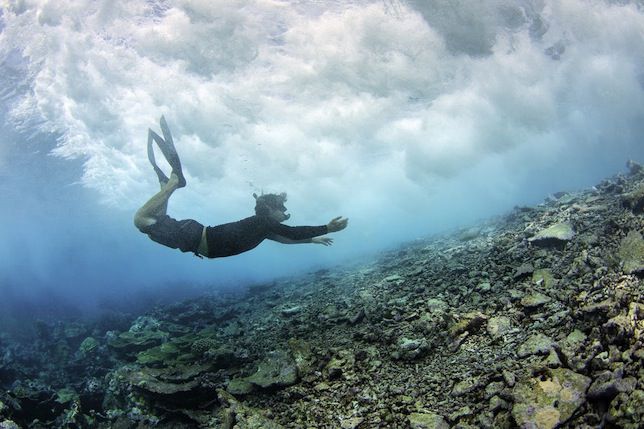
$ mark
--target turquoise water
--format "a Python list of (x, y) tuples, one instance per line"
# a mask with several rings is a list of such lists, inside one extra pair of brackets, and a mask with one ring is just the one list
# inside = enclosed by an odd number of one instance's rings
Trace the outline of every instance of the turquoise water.
[[(237, 288), (287, 275), (331, 267), (416, 238), (471, 224), (519, 205), (537, 203), (551, 193), (591, 186), (604, 177), (623, 170), (626, 159), (644, 160), (644, 39), (644, 13), (637, 2), (510, 2), (476, 3), (368, 1), (321, 3), (295, 2), (283, 7), (259, 2), (246, 5), (136, 1), (109, 7), (90, 2), (10, 2), (0, 9), (1, 130), (0, 135), (0, 276), (1, 310), (8, 326), (25, 317), (76, 317), (104, 310), (198, 294), (201, 289)], [(144, 152), (148, 126), (156, 129), (161, 113), (168, 117), (189, 183), (171, 199), (169, 214), (214, 225), (252, 215), (252, 192), (288, 192), (289, 225), (320, 225), (341, 214), (350, 219), (349, 229), (334, 235), (334, 246), (288, 246), (267, 242), (247, 254), (219, 260), (203, 260), (154, 244), (132, 226), (132, 214), (158, 187)]]

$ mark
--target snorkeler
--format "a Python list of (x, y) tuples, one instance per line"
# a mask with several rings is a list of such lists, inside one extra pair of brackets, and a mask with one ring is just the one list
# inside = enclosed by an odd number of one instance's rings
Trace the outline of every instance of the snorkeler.
[[(286, 214), (286, 193), (254, 195), (255, 201), (255, 215), (238, 221), (215, 226), (205, 226), (192, 219), (176, 220), (166, 214), (168, 201), (174, 191), (187, 185), (183, 175), (180, 160), (176, 151), (171, 134), (163, 115), (159, 121), (163, 138), (150, 129), (148, 135), (148, 158), (158, 177), (162, 189), (147, 201), (136, 213), (133, 223), (141, 232), (147, 234), (152, 240), (171, 248), (177, 248), (184, 252), (191, 252), (200, 257), (216, 258), (236, 255), (253, 249), (265, 239), (276, 241), (285, 244), (312, 243), (330, 246), (334, 240), (323, 235), (343, 230), (348, 225), (348, 219), (340, 217), (333, 218), (327, 225), (317, 226), (303, 226), (291, 227), (281, 223), (290, 218), (290, 214)], [(166, 176), (156, 163), (154, 156), (153, 143), (156, 143), (172, 169), (170, 177)]]

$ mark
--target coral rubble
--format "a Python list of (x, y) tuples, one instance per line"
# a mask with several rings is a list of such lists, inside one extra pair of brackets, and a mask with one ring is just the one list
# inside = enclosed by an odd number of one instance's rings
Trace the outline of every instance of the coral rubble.
[(558, 194), (535, 208), (517, 208), (507, 215), (466, 230), (409, 243), (370, 261), (253, 287), (238, 295), (217, 294), (155, 309), (121, 327), (105, 330), (89, 323), (38, 325), (38, 339), (25, 344), (0, 335), (0, 427), (197, 428), (511, 428), (602, 427), (639, 428), (644, 417), (644, 309), (643, 294), (644, 168), (630, 162), (630, 173), (607, 179), (594, 188), (580, 192)]

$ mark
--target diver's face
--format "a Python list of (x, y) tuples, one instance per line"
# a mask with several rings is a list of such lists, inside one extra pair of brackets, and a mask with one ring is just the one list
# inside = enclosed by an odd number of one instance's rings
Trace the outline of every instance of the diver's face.
[(269, 208), (269, 212), (268, 216), (278, 222), (282, 222), (290, 218), (290, 214), (286, 214), (286, 208), (284, 207), (282, 208)]

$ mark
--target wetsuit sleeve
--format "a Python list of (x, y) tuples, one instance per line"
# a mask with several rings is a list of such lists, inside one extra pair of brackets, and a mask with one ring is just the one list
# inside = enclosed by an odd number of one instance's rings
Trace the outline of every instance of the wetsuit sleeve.
[(271, 226), (271, 232), (278, 235), (285, 237), (292, 240), (299, 240), (308, 239), (327, 234), (328, 230), (326, 225), (320, 226), (300, 226), (292, 227), (275, 222)]

